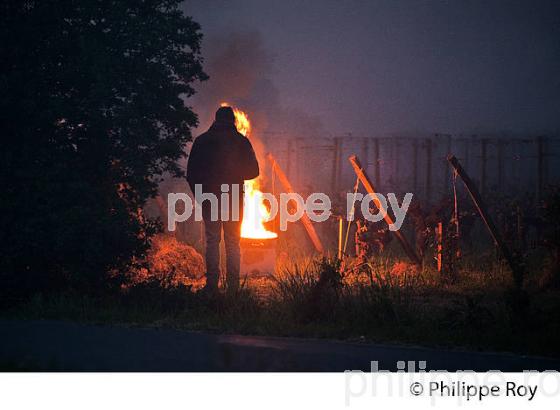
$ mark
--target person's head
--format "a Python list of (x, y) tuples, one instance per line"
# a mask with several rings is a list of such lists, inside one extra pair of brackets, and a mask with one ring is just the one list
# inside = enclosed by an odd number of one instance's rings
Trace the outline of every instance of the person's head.
[(223, 124), (234, 125), (235, 123), (235, 116), (232, 108), (228, 106), (222, 106), (216, 111), (215, 118), (215, 122), (218, 123)]

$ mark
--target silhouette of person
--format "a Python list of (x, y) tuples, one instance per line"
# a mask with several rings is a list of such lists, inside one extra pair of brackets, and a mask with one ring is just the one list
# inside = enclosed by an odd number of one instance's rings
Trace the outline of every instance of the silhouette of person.
[[(223, 229), (226, 255), (226, 283), (228, 291), (236, 291), (239, 287), (240, 255), (240, 243), (241, 223), (243, 215), (243, 181), (255, 178), (259, 175), (259, 166), (252, 146), (249, 140), (237, 131), (235, 124), (235, 116), (231, 107), (222, 107), (217, 110), (214, 122), (208, 131), (196, 138), (189, 156), (187, 171), (187, 180), (192, 191), (196, 193), (196, 185), (200, 184), (203, 193), (212, 193), (218, 197), (218, 220), (212, 220), (212, 204), (207, 200), (201, 202), (195, 195), (197, 206), (202, 206), (202, 215), (205, 227), (206, 243), (206, 284), (203, 291), (214, 295), (218, 290), (220, 259), (219, 251), (222, 231)], [(235, 185), (237, 185), (240, 193), (236, 202), (233, 194), (230, 197), (227, 218), (222, 212), (222, 205), (220, 201), (223, 183), (228, 185), (228, 193), (232, 193)], [(235, 213), (239, 215), (238, 220), (231, 220)], [(236, 213), (233, 207), (238, 207)]]

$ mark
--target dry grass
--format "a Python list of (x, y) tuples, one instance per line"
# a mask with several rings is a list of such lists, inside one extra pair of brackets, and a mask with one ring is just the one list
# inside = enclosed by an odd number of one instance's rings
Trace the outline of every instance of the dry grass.
[(179, 241), (171, 235), (167, 234), (158, 234), (152, 240), (152, 246), (148, 254), (146, 259), (143, 263), (144, 267), (133, 270), (128, 273), (125, 287), (130, 287), (149, 282), (156, 282), (165, 288), (197, 285), (202, 282), (205, 270), (205, 266), (203, 256), (192, 247)]
[(557, 356), (560, 339), (560, 293), (557, 288), (532, 286), (541, 282), (542, 270), (536, 267), (527, 280), (530, 300), (522, 315), (511, 309), (511, 277), (504, 265), (487, 258), (485, 265), (473, 258), (465, 259), (458, 266), (454, 281), (443, 280), (429, 263), (421, 270), (394, 255), (376, 258), (357, 266), (350, 257), (342, 264), (333, 258), (312, 258), (301, 255), (279, 257), (275, 276), (250, 276), (242, 278), (243, 286), (238, 295), (224, 296), (212, 304), (201, 298), (193, 291), (204, 284), (204, 278), (185, 275), (177, 282), (156, 276), (138, 282), (115, 295), (94, 299), (76, 295), (38, 296), (14, 313), (23, 317), (65, 318), (82, 321), (134, 323), (211, 331), (266, 335), (280, 335), (378, 341), (508, 351)]

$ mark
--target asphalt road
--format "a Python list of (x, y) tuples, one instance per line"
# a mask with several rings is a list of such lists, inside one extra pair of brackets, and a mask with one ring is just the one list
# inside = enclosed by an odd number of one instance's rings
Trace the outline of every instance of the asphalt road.
[(398, 361), (405, 361), (426, 362), (426, 370), (464, 370), (485, 371), (560, 370), (560, 360), (495, 353), (486, 353), (392, 345), (349, 343), (324, 340), (223, 335), (165, 329), (94, 325), (57, 321), (30, 321), (0, 320), (0, 370), (11, 370), (15, 368), (30, 370), (74, 371), (315, 371), (315, 372), (354, 370), (371, 371), (371, 361), (377, 361), (380, 370), (396, 370)]

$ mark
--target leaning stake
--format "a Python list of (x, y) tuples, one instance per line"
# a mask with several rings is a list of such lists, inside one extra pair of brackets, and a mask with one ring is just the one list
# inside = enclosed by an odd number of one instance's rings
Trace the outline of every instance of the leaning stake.
[[(316, 250), (320, 253), (324, 253), (324, 249), (311, 221), (304, 211), (301, 220)], [(272, 172), (275, 172), (279, 180), (284, 187), (288, 193), (294, 193), (293, 189), (288, 179), (281, 168), (272, 155), (273, 154), (267, 153), (267, 158), (271, 164)]]
[(515, 261), (513, 255), (510, 250), (502, 239), (494, 223), (489, 214), (480, 194), (475, 185), (454, 155), (449, 155), (447, 158), (448, 161), (463, 181), (477, 209), (493, 240), (512, 271), (515, 285), (518, 289), (521, 289), (523, 278), (523, 270)]
[[(353, 167), (356, 174), (369, 194), (373, 195), (375, 206), (385, 215), (384, 218), (388, 225), (392, 225), (394, 222), (386, 210), (383, 209), (381, 204), (375, 195), (376, 193), (372, 183), (366, 173), (363, 169), (359, 160), (356, 155), (353, 155), (348, 158)], [(398, 239), (404, 250), (413, 263), (421, 266), (421, 260), (400, 231), (396, 230), (397, 231), (391, 231)]]

